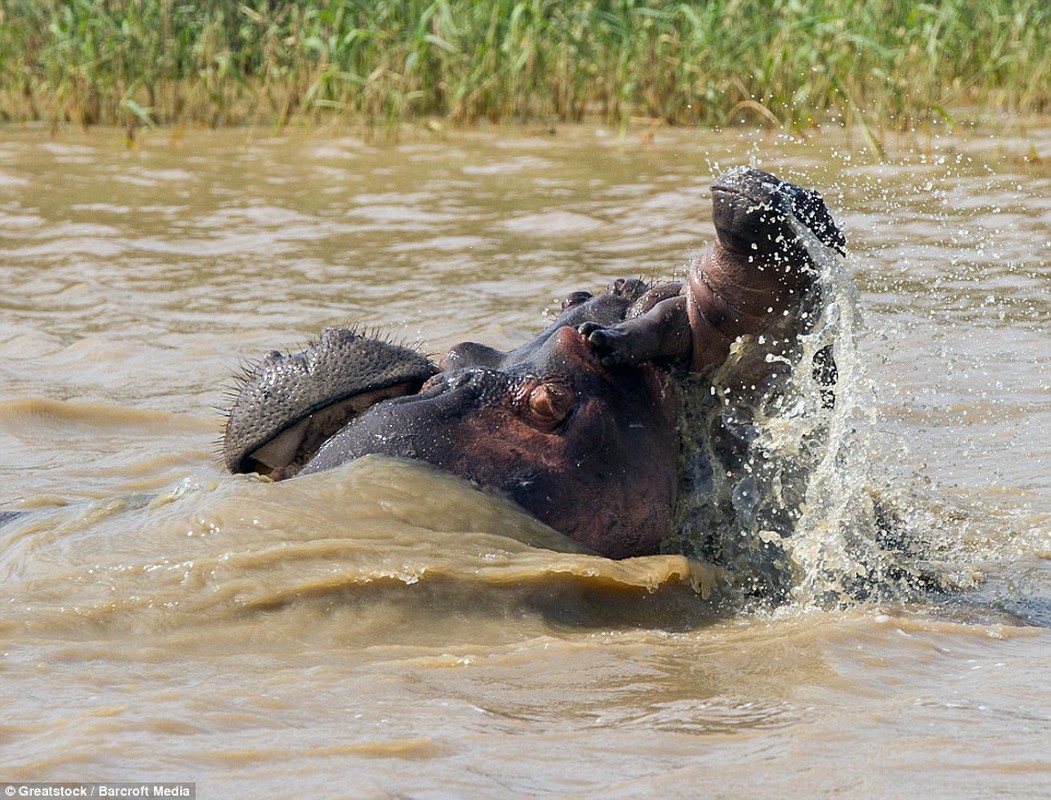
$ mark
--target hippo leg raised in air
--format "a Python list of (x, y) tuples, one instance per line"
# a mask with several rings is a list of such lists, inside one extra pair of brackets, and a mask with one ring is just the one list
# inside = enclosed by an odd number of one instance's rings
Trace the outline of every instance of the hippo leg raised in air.
[(802, 304), (815, 276), (814, 265), (797, 226), (800, 221), (824, 245), (845, 253), (845, 241), (818, 193), (789, 184), (766, 172), (743, 168), (724, 173), (713, 185), (713, 218), (718, 240), (690, 264), (688, 279), (675, 296), (643, 299), (640, 307), (629, 310), (626, 320), (610, 327), (589, 321), (579, 327), (607, 366), (650, 360), (660, 360), (701, 373), (723, 363), (734, 340), (743, 335), (757, 335), (779, 324)]

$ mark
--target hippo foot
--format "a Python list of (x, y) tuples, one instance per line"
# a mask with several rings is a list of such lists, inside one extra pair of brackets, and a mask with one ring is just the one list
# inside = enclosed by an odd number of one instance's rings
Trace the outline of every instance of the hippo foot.
[(594, 322), (585, 322), (578, 326), (577, 331), (585, 337), (588, 345), (598, 356), (603, 366), (610, 367), (625, 364), (631, 362), (630, 336), (615, 327), (610, 327)]

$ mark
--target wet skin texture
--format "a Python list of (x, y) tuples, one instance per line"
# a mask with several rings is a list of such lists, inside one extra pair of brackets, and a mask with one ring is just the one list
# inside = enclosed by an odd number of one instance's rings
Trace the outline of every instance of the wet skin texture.
[[(258, 471), (279, 479), (328, 469), (372, 453), (427, 462), (513, 500), (535, 517), (600, 554), (615, 558), (656, 553), (671, 530), (677, 494), (679, 396), (675, 376), (685, 371), (704, 373), (724, 362), (734, 339), (792, 325), (815, 277), (809, 251), (797, 232), (801, 222), (821, 244), (842, 252), (845, 242), (819, 195), (757, 170), (737, 169), (720, 176), (712, 186), (716, 242), (691, 263), (686, 281), (650, 286), (640, 280), (616, 280), (604, 294), (572, 293), (554, 323), (520, 348), (504, 352), (471, 341), (452, 347), (435, 365), (411, 350), (343, 330), (326, 331), (316, 345), (296, 356), (269, 354), (246, 380), (229, 416), (224, 444), (227, 467), (234, 472)], [(825, 370), (834, 376), (830, 354)]]

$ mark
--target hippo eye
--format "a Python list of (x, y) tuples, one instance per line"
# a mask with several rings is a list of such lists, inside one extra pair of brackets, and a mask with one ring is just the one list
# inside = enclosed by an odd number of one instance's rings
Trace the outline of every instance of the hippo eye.
[(563, 384), (548, 382), (538, 384), (531, 389), (528, 396), (528, 408), (534, 424), (540, 428), (550, 430), (559, 424), (565, 419), (572, 407), (574, 400), (573, 391)]

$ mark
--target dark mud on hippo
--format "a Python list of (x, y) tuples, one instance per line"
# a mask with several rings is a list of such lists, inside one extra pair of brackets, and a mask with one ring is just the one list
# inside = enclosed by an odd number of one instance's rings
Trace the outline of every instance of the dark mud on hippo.
[[(741, 168), (723, 174), (712, 185), (716, 241), (689, 264), (687, 279), (652, 285), (637, 279), (616, 280), (603, 294), (569, 294), (557, 319), (530, 342), (505, 353), (471, 341), (453, 347), (435, 364), (409, 349), (344, 330), (327, 330), (307, 352), (288, 356), (270, 353), (247, 378), (230, 412), (224, 442), (225, 463), (232, 472), (257, 471), (278, 479), (325, 470), (373, 453), (428, 462), (516, 502), (535, 517), (600, 554), (617, 559), (682, 548), (674, 529), (691, 513), (681, 501), (686, 480), (692, 495), (717, 471), (743, 465), (755, 434), (746, 409), (765, 407), (781, 393), (786, 375), (803, 361), (825, 408), (833, 404), (836, 369), (831, 343), (808, 353), (798, 343), (816, 320), (823, 290), (816, 279), (821, 261), (845, 252), (845, 240), (819, 194), (758, 170)], [(767, 523), (781, 537), (791, 534), (794, 510), (782, 507)], [(731, 560), (734, 554), (701, 547), (697, 554), (718, 561)], [(699, 441), (709, 462), (696, 466)], [(778, 547), (766, 572), (777, 572)]]

